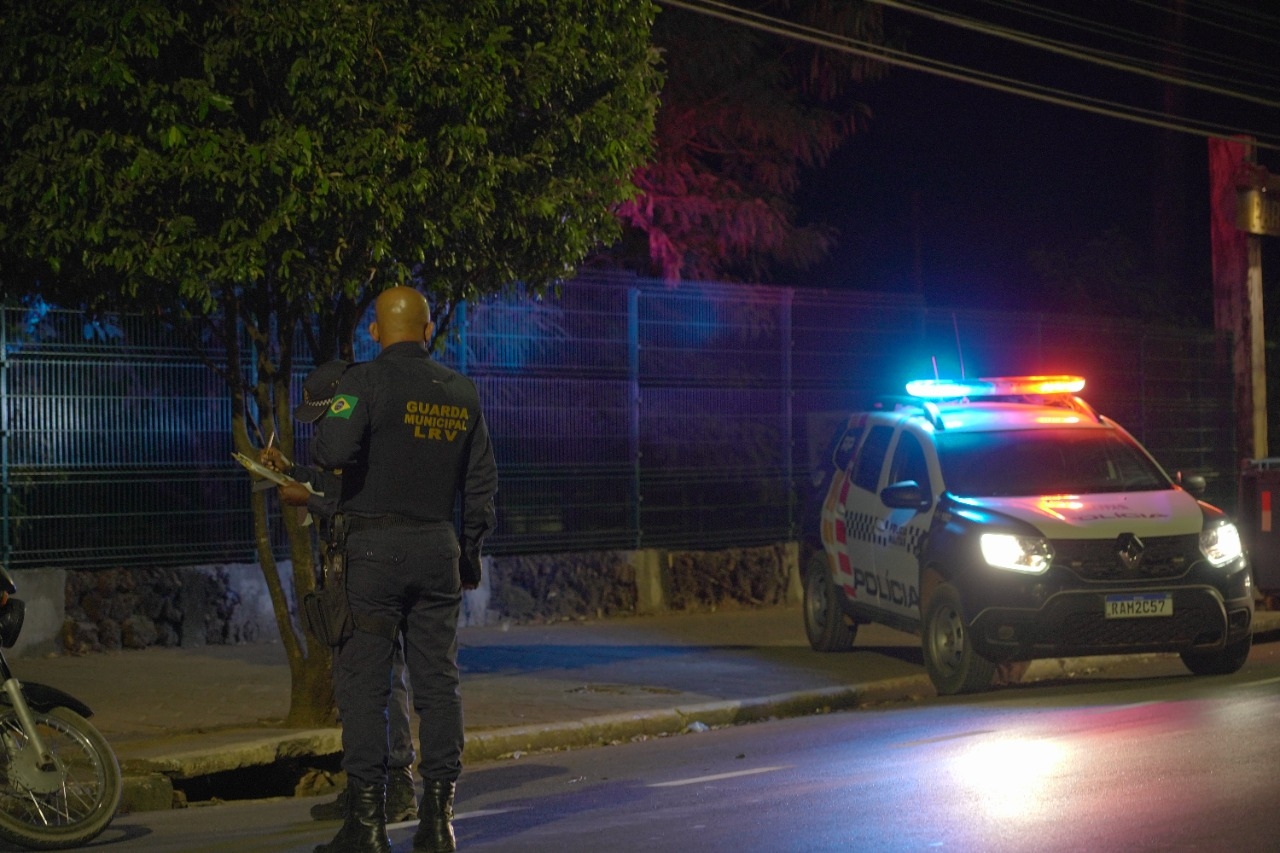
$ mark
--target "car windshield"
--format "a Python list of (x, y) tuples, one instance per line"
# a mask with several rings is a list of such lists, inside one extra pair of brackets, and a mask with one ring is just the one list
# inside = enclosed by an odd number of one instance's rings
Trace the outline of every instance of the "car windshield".
[(1054, 494), (1078, 494), (1171, 489), (1170, 482), (1133, 441), (1114, 430), (1072, 428), (956, 433), (940, 432), (937, 436), (940, 462), (947, 491), (957, 496), (986, 497), (1036, 496)]

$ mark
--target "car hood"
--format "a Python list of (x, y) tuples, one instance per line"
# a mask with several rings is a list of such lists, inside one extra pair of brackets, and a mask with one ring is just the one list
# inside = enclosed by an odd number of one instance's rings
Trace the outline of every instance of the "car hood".
[(1164, 536), (1200, 533), (1204, 523), (1203, 513), (1196, 499), (1182, 489), (1142, 492), (1000, 498), (961, 498), (960, 503), (1008, 515), (1034, 525), (1049, 539), (1112, 538), (1126, 532), (1141, 536)]

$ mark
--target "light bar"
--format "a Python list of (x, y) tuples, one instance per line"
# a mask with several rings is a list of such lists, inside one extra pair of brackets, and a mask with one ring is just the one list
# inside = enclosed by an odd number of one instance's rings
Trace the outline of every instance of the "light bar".
[(1042, 375), (1036, 376), (987, 377), (974, 380), (915, 380), (907, 383), (906, 390), (909, 395), (929, 399), (950, 399), (964, 397), (1015, 395), (1051, 395), (1074, 394), (1083, 389), (1085, 381), (1082, 377), (1070, 375)]
[(949, 380), (925, 379), (908, 382), (906, 386), (907, 393), (911, 396), (928, 399), (943, 399), (990, 395), (994, 393), (991, 383), (981, 380)]
[(1084, 387), (1085, 381), (1082, 377), (1071, 375), (1044, 375), (1040, 376), (1012, 377), (1001, 377), (989, 378), (982, 380), (994, 384), (999, 389), (993, 393), (1003, 394), (1035, 394), (1046, 395), (1079, 393)]

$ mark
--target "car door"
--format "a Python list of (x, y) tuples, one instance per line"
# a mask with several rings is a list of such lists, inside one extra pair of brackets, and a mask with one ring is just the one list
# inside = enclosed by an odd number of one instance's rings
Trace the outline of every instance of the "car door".
[(877, 588), (874, 575), (875, 558), (873, 536), (876, 508), (881, 503), (878, 494), (882, 473), (894, 432), (893, 424), (876, 424), (872, 422), (867, 425), (855, 452), (849, 460), (845, 471), (833, 481), (827, 504), (824, 508), (823, 541), (832, 559), (835, 581), (850, 599), (878, 607), (878, 595), (872, 594)]
[(888, 611), (914, 619), (919, 619), (920, 596), (919, 592), (920, 576), (919, 556), (932, 520), (940, 474), (935, 460), (931, 467), (928, 449), (931, 445), (914, 424), (907, 424), (897, 433), (883, 486), (909, 481), (915, 481), (930, 498), (928, 509), (889, 508), (881, 499), (876, 502), (876, 515), (873, 527), (876, 584), (881, 606)]

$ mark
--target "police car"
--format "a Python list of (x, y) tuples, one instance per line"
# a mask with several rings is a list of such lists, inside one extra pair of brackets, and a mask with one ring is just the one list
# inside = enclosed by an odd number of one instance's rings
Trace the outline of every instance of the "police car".
[(1201, 476), (1171, 478), (1130, 434), (1078, 397), (1085, 380), (1074, 376), (996, 377), (968, 382), (929, 380), (907, 383), (908, 396), (851, 415), (836, 433), (819, 484), (820, 510), (810, 522), (804, 580), (804, 622), (810, 645), (821, 652), (849, 649), (859, 624), (877, 622), (921, 635), (925, 668), (940, 695), (989, 690), (1002, 663), (1039, 658), (1136, 652), (1177, 652), (1193, 674), (1224, 674), (1239, 670), (1250, 653), (1254, 590), (1236, 526), (1220, 510), (1197, 499), (1206, 484)]

